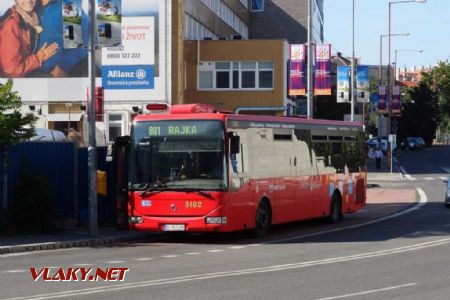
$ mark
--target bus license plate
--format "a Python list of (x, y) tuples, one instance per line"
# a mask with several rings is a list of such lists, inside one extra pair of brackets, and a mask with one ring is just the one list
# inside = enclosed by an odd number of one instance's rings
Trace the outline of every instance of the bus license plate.
[(185, 225), (183, 224), (164, 224), (163, 227), (163, 231), (185, 231)]

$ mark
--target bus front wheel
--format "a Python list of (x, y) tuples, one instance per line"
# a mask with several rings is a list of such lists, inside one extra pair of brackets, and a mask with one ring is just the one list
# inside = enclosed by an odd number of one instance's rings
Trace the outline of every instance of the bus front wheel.
[(342, 219), (341, 204), (340, 197), (336, 195), (335, 195), (331, 198), (330, 209), (330, 213), (327, 219), (329, 223), (335, 223)]
[(255, 227), (253, 231), (254, 235), (254, 236), (259, 237), (264, 236), (269, 231), (271, 224), (271, 211), (270, 206), (267, 200), (262, 200), (259, 204), (257, 210), (256, 209), (255, 223)]

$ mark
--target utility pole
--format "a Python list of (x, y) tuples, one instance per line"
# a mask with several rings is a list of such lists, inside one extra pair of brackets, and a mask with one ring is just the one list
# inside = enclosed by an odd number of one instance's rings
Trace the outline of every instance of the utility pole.
[(313, 78), (312, 76), (313, 71), (312, 67), (313, 63), (313, 54), (312, 31), (312, 0), (308, 0), (308, 25), (307, 36), (308, 34), (307, 41), (307, 118), (312, 120), (313, 116), (313, 81), (312, 83)]
[(89, 234), (92, 236), (98, 236), (98, 220), (97, 212), (98, 214), (97, 191), (96, 187), (97, 185), (97, 159), (96, 136), (95, 111), (95, 97), (96, 75), (95, 50), (96, 46), (95, 42), (96, 30), (95, 32), (96, 16), (96, 0), (89, 0), (90, 31), (90, 40), (89, 44), (90, 56), (90, 98), (88, 110), (89, 134), (88, 161), (88, 168), (89, 188), (88, 193), (89, 227)]

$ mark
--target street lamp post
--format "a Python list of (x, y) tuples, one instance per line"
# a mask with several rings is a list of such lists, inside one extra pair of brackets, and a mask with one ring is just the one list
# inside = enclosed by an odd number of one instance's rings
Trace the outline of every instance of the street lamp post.
[(355, 95), (354, 91), (355, 83), (355, 0), (353, 0), (352, 5), (352, 51), (351, 72), (351, 83), (350, 87), (351, 107), (351, 117), (350, 121), (354, 123), (355, 105)]
[(389, 3), (388, 22), (388, 57), (387, 80), (387, 96), (388, 102), (387, 100), (388, 110), (388, 122), (387, 131), (389, 135), (391, 132), (391, 107), (390, 109), (391, 103), (392, 92), (391, 83), (391, 29), (391, 8), (393, 4), (416, 3), (426, 3), (427, 0), (405, 0), (401, 1), (390, 1)]
[(397, 58), (398, 52), (416, 52), (423, 53), (423, 50), (407, 49), (397, 49), (395, 50), (394, 67), (395, 65), (394, 72), (394, 83), (396, 79), (397, 81)]
[[(389, 34), (383, 34), (385, 35), (380, 35), (380, 59), (378, 75), (378, 81), (379, 85), (382, 85), (382, 43), (383, 45), (382, 38), (389, 36), (387, 35)], [(391, 36), (408, 36), (411, 34), (409, 33), (396, 33), (394, 34), (389, 35)]]
[[(401, 1), (390, 1), (388, 7), (389, 8), (388, 15), (388, 57), (387, 80), (387, 104), (388, 118), (387, 131), (388, 137), (391, 133), (391, 117), (392, 113), (391, 108), (392, 95), (391, 78), (391, 8), (393, 4), (416, 3), (426, 3), (427, 0), (405, 0)], [(388, 165), (392, 171), (392, 158), (388, 161)], [(388, 148), (390, 153), (392, 154), (392, 151), (390, 143), (388, 138), (389, 147)]]
[(308, 0), (308, 18), (307, 23), (308, 21), (307, 40), (307, 118), (312, 120), (313, 116), (313, 94), (312, 87), (313, 89), (312, 66), (313, 62), (312, 35), (312, 0)]

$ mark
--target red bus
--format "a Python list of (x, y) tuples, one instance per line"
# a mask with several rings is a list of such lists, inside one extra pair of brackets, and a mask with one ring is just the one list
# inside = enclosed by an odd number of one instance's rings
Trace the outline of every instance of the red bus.
[(352, 213), (364, 207), (366, 198), (366, 169), (363, 128), (359, 125), (343, 121), (311, 120), (294, 117), (282, 117), (243, 115), (216, 112), (214, 107), (205, 104), (173, 105), (167, 113), (135, 116), (130, 138), (123, 138), (115, 144), (115, 157), (121, 157), (120, 174), (122, 185), (118, 203), (119, 213), (122, 207), (122, 216), (127, 215), (127, 224), (131, 230), (152, 231), (224, 232), (252, 229), (258, 235), (266, 234), (271, 225), (326, 216), (332, 222), (336, 222), (346, 213)]

